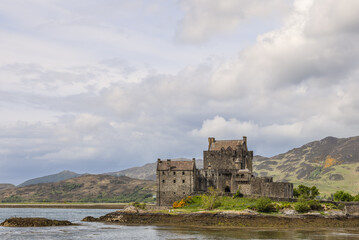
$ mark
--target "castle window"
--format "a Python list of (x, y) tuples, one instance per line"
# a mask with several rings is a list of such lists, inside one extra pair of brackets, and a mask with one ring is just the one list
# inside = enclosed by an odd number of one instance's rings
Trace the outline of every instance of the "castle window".
[(176, 172), (174, 170), (173, 175), (176, 175)]
[(165, 175), (165, 171), (162, 171), (162, 174)]
[(185, 195), (185, 192), (183, 192), (183, 195)]
[(244, 174), (241, 174), (241, 178), (244, 178)]
[(185, 183), (185, 180), (182, 180), (182, 183)]
[(221, 174), (218, 175), (221, 176)]
[(214, 177), (214, 174), (212, 174), (212, 177)]
[(162, 180), (162, 183), (165, 183), (165, 180)]
[(177, 192), (173, 192), (175, 196), (176, 193)]
[(183, 170), (182, 175), (185, 175), (185, 172)]
[(173, 180), (173, 183), (176, 183), (176, 180)]

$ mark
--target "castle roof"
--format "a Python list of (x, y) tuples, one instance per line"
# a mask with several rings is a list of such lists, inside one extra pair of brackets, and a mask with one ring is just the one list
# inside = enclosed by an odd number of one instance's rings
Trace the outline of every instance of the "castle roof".
[(157, 165), (157, 170), (160, 171), (172, 170), (179, 171), (185, 171), (187, 170), (192, 171), (195, 167), (195, 161), (177, 161), (169, 160), (165, 160), (163, 161), (159, 161)]
[(243, 140), (216, 140), (210, 144), (209, 151), (218, 151), (222, 149), (222, 148), (227, 149), (229, 147), (233, 148), (231, 149), (236, 149), (237, 146), (239, 146), (243, 145)]

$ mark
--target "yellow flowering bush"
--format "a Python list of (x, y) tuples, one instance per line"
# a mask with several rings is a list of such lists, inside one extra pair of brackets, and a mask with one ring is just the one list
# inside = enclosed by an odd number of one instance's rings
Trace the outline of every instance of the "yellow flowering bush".
[(173, 208), (181, 208), (185, 206), (186, 205), (190, 204), (192, 200), (191, 196), (186, 196), (188, 197), (183, 198), (179, 201), (175, 201), (173, 204)]

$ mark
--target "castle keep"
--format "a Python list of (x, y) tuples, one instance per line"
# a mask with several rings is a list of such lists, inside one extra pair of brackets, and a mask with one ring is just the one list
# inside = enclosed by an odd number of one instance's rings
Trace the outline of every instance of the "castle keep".
[(210, 186), (224, 192), (234, 193), (240, 188), (241, 193), (248, 196), (264, 196), (278, 198), (293, 198), (293, 184), (284, 182), (273, 182), (273, 177), (255, 177), (253, 174), (252, 162), (253, 156), (253, 151), (248, 151), (247, 144), (247, 138), (243, 136), (243, 140), (217, 140), (214, 138), (208, 138), (208, 150), (203, 152), (203, 169), (197, 169), (195, 159), (188, 161), (184, 161), (164, 160), (158, 159), (156, 175), (157, 181), (157, 204), (165, 206), (172, 205), (173, 202), (189, 195), (207, 191)]

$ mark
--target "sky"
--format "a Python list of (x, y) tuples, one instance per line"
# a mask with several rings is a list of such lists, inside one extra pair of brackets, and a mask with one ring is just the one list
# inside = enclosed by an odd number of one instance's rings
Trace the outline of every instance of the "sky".
[(68, 170), (80, 173), (100, 173), (116, 171), (153, 162), (158, 158), (201, 158), (208, 145), (208, 137), (219, 139), (241, 139), (243, 135), (248, 137), (248, 146), (256, 155), (273, 156), (326, 136), (347, 137), (359, 135), (359, 1), (355, 0), (222, 0), (77, 0), (0, 0), (0, 183), (18, 184), (28, 179)]

